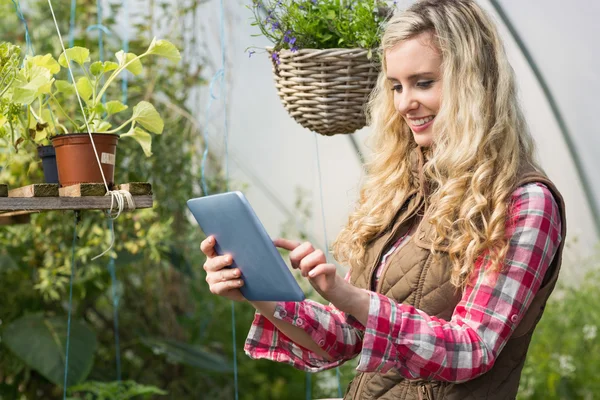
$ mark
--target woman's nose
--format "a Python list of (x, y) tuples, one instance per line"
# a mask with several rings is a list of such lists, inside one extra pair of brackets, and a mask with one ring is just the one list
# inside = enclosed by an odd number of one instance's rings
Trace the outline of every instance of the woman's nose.
[(397, 105), (398, 112), (404, 115), (408, 114), (410, 111), (414, 111), (418, 108), (419, 104), (413, 97), (410, 92), (405, 92), (400, 94)]

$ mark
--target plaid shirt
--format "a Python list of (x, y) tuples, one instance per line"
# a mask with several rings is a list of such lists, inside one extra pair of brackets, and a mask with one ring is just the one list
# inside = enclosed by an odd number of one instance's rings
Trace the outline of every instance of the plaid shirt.
[(428, 315), (412, 306), (399, 303), (381, 294), (371, 292), (368, 319), (366, 326), (332, 306), (325, 306), (313, 301), (293, 302), (278, 302), (273, 317), (304, 329), (335, 361), (331, 362), (291, 341), (263, 316), (256, 314), (245, 344), (245, 354), (256, 359), (262, 358), (288, 363), (299, 369), (314, 372), (335, 367), (360, 354), (357, 371), (383, 373), (394, 368), (407, 379), (429, 379), (462, 383), (484, 373), (492, 367), (496, 358), (521, 320), (539, 288), (561, 240), (561, 221), (557, 204), (546, 186), (535, 182), (518, 188), (512, 195), (511, 217), (507, 223), (507, 234), (510, 238), (510, 246), (502, 273), (485, 273), (490, 261), (487, 257), (481, 257), (476, 263), (471, 285), (466, 287), (449, 321)]

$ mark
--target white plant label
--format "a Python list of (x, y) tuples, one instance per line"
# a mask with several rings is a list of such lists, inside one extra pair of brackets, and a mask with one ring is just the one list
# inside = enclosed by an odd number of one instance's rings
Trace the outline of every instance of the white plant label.
[(101, 156), (101, 163), (104, 164), (115, 165), (115, 156), (114, 154), (106, 153), (102, 153)]

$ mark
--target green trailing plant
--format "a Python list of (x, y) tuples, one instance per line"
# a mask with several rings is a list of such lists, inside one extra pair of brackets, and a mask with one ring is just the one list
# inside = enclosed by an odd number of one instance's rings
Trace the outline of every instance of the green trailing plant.
[(21, 126), (20, 121), (23, 114), (23, 108), (11, 101), (12, 87), (19, 71), (20, 57), (21, 51), (20, 47), (8, 42), (0, 42), (0, 138), (5, 138), (10, 137), (10, 142), (16, 147), (19, 145), (16, 141), (20, 135), (14, 130)]
[[(263, 35), (273, 43), (274, 50), (273, 57), (277, 63), (278, 59), (277, 52), (282, 49), (288, 49), (294, 52), (299, 49), (360, 48), (371, 50), (369, 57), (379, 45), (383, 26), (392, 14), (393, 10), (388, 1), (380, 0), (254, 0), (250, 7), (253, 12), (252, 25), (258, 27)], [(395, 7), (395, 0), (391, 6)]]

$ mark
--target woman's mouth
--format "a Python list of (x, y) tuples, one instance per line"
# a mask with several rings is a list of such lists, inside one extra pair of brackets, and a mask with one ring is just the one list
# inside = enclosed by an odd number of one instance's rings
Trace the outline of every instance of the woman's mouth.
[(421, 118), (414, 118), (408, 119), (407, 117), (407, 120), (412, 131), (416, 133), (420, 133), (424, 131), (429, 128), (432, 124), (435, 117), (433, 114), (432, 116), (428, 116)]

